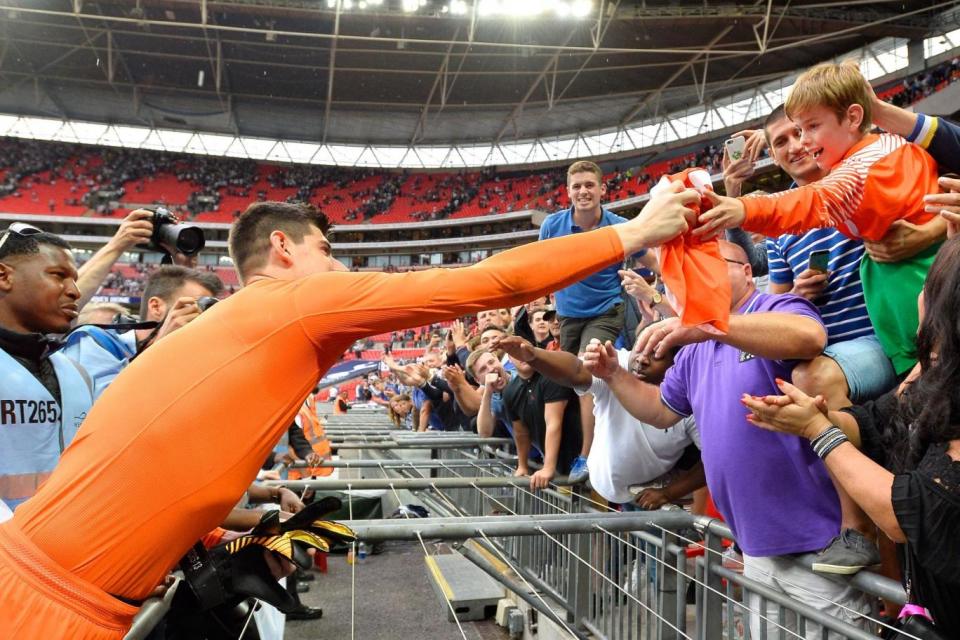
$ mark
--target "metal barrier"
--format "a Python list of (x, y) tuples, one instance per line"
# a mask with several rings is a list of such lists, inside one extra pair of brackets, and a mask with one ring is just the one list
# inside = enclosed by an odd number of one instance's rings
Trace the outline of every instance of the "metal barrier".
[[(794, 598), (754, 576), (745, 576), (723, 562), (724, 541), (734, 538), (728, 528), (719, 521), (692, 515), (678, 508), (649, 512), (614, 513), (605, 503), (594, 502), (584, 488), (563, 486), (563, 478), (538, 492), (529, 491), (527, 478), (513, 478), (513, 459), (502, 447), (503, 439), (482, 439), (470, 434), (400, 434), (384, 428), (384, 415), (331, 416), (328, 431), (336, 431), (341, 448), (369, 457), (325, 462), (325, 466), (367, 475), (362, 478), (279, 481), (288, 487), (348, 490), (379, 488), (392, 492), (400, 503), (399, 491), (409, 491), (438, 517), (408, 520), (350, 521), (362, 541), (417, 539), (428, 556), (427, 539), (447, 540), (461, 553), (550, 621), (561, 636), (623, 640), (832, 638), (875, 639), (880, 625), (875, 611), (865, 609), (845, 620), (824, 612), (814, 593)], [(861, 572), (851, 579), (837, 578), (838, 582), (876, 598), (903, 602), (904, 594), (898, 583), (868, 572)], [(799, 558), (795, 582), (785, 586), (802, 594), (804, 578), (811, 576), (808, 559)], [(430, 455), (429, 459), (401, 458), (417, 448)], [(510, 568), (506, 573), (489, 559)]]
[[(432, 519), (408, 522), (354, 523), (362, 537), (460, 540), (466, 536), (507, 563), (516, 577), (504, 576), (502, 582), (516, 593), (519, 579), (551, 603), (540, 612), (560, 613), (568, 633), (577, 638), (588, 632), (595, 637), (612, 639), (737, 638), (875, 638), (880, 622), (869, 608), (850, 613), (869, 614), (854, 625), (722, 565), (723, 541), (734, 537), (722, 523), (679, 511), (664, 510), (621, 519), (604, 517), (605, 505), (595, 503), (581, 491), (552, 482), (551, 488), (534, 493), (526, 489), (526, 481), (512, 478), (511, 456), (482, 442), (475, 447), (434, 448), (431, 461), (388, 460), (378, 462), (364, 461), (356, 467), (377, 468), (384, 479), (364, 482), (363, 486), (414, 490), (418, 498), (434, 512), (453, 519), (447, 524)], [(897, 583), (866, 571), (850, 579), (836, 579), (872, 596), (902, 602), (905, 594)], [(460, 544), (457, 549), (473, 560), (476, 555)], [(694, 604), (686, 604), (689, 588)], [(802, 593), (803, 584), (790, 585)], [(700, 557), (688, 557), (692, 548)]]

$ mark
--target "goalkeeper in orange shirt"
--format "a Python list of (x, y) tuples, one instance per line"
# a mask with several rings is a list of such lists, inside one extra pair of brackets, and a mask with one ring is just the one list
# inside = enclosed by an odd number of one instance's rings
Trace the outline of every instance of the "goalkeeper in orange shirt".
[[(143, 353), (120, 374), (92, 408), (75, 439), (48, 480), (0, 529), (0, 638), (70, 638), (74, 640), (116, 640), (124, 636), (139, 605), (194, 542), (224, 520), (317, 381), (351, 343), (365, 336), (454, 318), (467, 313), (519, 304), (571, 283), (636, 251), (660, 244), (686, 231), (692, 217), (686, 206), (700, 197), (678, 185), (652, 199), (636, 219), (617, 226), (519, 247), (470, 267), (394, 274), (348, 272), (332, 257), (326, 217), (307, 204), (253, 203), (232, 226), (229, 248), (245, 288)], [(538, 269), (546, 255), (552, 269)], [(210, 456), (211, 442), (217, 442), (217, 456)]]
[[(900, 219), (920, 226), (936, 215), (925, 210), (924, 195), (938, 192), (936, 161), (920, 147), (895, 134), (870, 134), (874, 98), (872, 90), (854, 62), (819, 64), (799, 77), (785, 104), (786, 114), (800, 128), (803, 147), (829, 175), (817, 182), (772, 195), (753, 195), (737, 199), (708, 194), (714, 206), (700, 216), (696, 234), (708, 237), (725, 229), (741, 226), (746, 230), (772, 236), (788, 233), (802, 233), (814, 228), (834, 227), (850, 237), (879, 242), (894, 222)], [(865, 255), (860, 267), (866, 306), (876, 334), (898, 374), (905, 374), (914, 365), (915, 336), (918, 325), (917, 299), (940, 242), (917, 254), (895, 263), (879, 263)]]

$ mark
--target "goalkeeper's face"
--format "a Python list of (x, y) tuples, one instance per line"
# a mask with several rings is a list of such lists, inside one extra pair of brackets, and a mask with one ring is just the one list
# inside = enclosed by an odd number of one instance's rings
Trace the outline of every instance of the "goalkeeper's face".
[(286, 243), (283, 249), (286, 253), (286, 258), (294, 268), (298, 277), (333, 271), (348, 271), (347, 267), (333, 257), (330, 243), (322, 232), (316, 228), (312, 228), (310, 233), (304, 235), (302, 242), (297, 243), (291, 242)]

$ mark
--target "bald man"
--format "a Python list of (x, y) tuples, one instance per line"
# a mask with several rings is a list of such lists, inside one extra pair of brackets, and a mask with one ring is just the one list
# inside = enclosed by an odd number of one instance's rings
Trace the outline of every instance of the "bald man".
[[(721, 254), (727, 264), (732, 297), (729, 333), (719, 336), (684, 326), (674, 317), (650, 326), (641, 334), (637, 348), (644, 353), (662, 356), (675, 346), (683, 346), (659, 387), (641, 381), (619, 366), (612, 345), (590, 344), (584, 358), (587, 369), (606, 382), (623, 406), (637, 419), (660, 428), (669, 428), (691, 414), (699, 426), (707, 484), (716, 505), (733, 530), (744, 555), (744, 575), (805, 602), (831, 616), (855, 625), (854, 612), (864, 610), (861, 598), (852, 588), (796, 568), (793, 555), (823, 550), (840, 531), (841, 511), (838, 496), (825, 467), (807, 442), (795, 437), (762, 431), (745, 420), (748, 412), (739, 400), (744, 395), (779, 395), (776, 379), (789, 379), (797, 363), (820, 355), (826, 342), (826, 332), (816, 307), (801, 296), (764, 294), (756, 290), (746, 254), (740, 247), (721, 240)], [(779, 613), (776, 605), (768, 602), (764, 614), (771, 635), (777, 627)], [(752, 637), (760, 637), (761, 619), (754, 614), (751, 619)], [(806, 628), (807, 638), (820, 638), (820, 627), (811, 623)], [(760, 596), (751, 595), (750, 611), (761, 611)]]

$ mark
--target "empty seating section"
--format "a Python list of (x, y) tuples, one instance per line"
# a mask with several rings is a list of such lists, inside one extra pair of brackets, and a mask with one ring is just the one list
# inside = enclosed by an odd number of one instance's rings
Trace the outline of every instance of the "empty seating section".
[[(21, 214), (89, 215), (122, 217), (134, 207), (164, 204), (185, 218), (214, 222), (229, 222), (253, 200), (308, 200), (322, 209), (336, 223), (407, 223), (437, 219), (473, 217), (529, 209), (550, 211), (569, 206), (565, 185), (564, 167), (527, 173), (495, 173), (492, 168), (480, 172), (404, 173), (326, 167), (282, 166), (243, 160), (11, 139), (1, 139), (0, 144), (0, 211)], [(719, 172), (722, 146), (717, 140), (699, 151), (678, 153), (641, 166), (606, 174), (609, 202), (645, 194), (661, 175), (695, 164)], [(960, 63), (954, 60), (877, 90), (880, 98), (906, 106), (960, 79)]]

